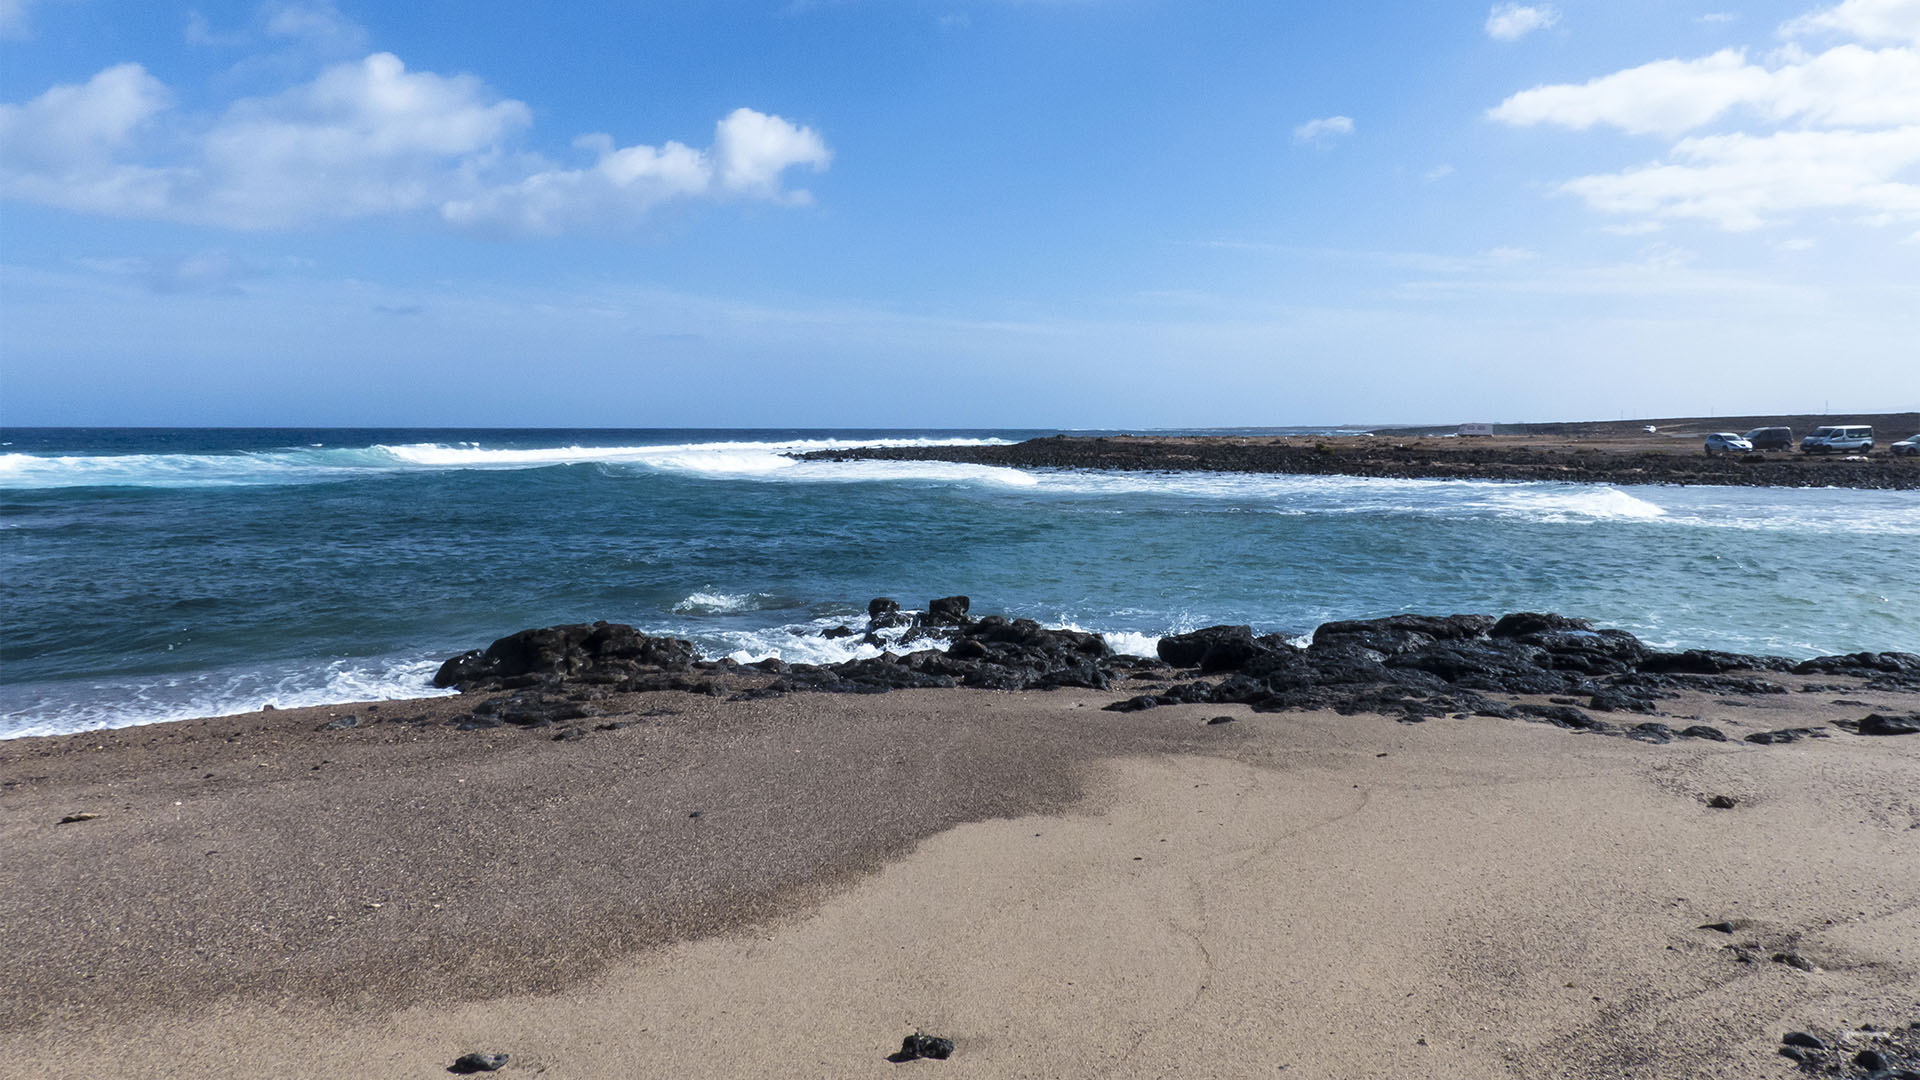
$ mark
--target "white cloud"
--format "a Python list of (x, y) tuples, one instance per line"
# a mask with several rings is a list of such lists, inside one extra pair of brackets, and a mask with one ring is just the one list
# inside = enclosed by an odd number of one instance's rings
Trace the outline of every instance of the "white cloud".
[(1355, 129), (1355, 122), (1344, 114), (1335, 116), (1313, 119), (1297, 126), (1293, 131), (1295, 141), (1306, 142), (1316, 141), (1329, 136), (1343, 136), (1352, 134)]
[[(528, 105), (494, 95), (474, 76), (410, 72), (393, 54), (377, 53), (357, 62), (338, 64), (276, 96), (237, 100), (215, 119), (191, 130), (171, 112), (167, 88), (137, 64), (108, 68), (82, 86), (57, 86), (25, 105), (0, 105), (0, 196), (111, 216), (152, 218), (243, 229), (287, 228), (327, 220), (423, 212), (459, 225), (536, 232), (636, 221), (661, 202), (683, 198), (739, 198), (800, 204), (808, 194), (782, 188), (783, 171), (798, 164), (824, 170), (832, 155), (817, 132), (750, 109), (739, 109), (719, 122), (711, 151), (679, 145), (617, 147), (607, 135), (577, 141), (597, 155), (593, 166), (569, 170), (513, 147), (533, 122)], [(281, 8), (309, 19), (321, 7)]]
[(1811, 56), (1793, 49), (1783, 51), (1773, 69), (1749, 62), (1741, 50), (1727, 49), (1699, 59), (1657, 61), (1575, 85), (1542, 86), (1515, 94), (1490, 111), (1491, 118), (1516, 126), (1551, 124), (1582, 130), (1599, 124), (1636, 134), (1676, 135), (1719, 119), (1737, 107), (1745, 107), (1762, 118), (1776, 122), (1796, 121), (1841, 126), (1873, 126), (1920, 121), (1920, 51), (1894, 48), (1875, 50), (1848, 44)]
[(1450, 164), (1442, 163), (1427, 170), (1423, 175), (1423, 179), (1428, 182), (1435, 182), (1455, 174), (1456, 168)]
[(1549, 28), (1557, 23), (1560, 16), (1557, 9), (1549, 5), (1524, 5), (1516, 3), (1502, 3), (1491, 8), (1485, 23), (1485, 32), (1494, 39), (1504, 41), (1517, 40), (1537, 30)]
[(1711, 121), (1739, 102), (1758, 96), (1767, 84), (1767, 73), (1746, 63), (1744, 52), (1728, 49), (1694, 61), (1662, 60), (1594, 79), (1584, 83), (1541, 86), (1512, 95), (1488, 113), (1494, 119), (1513, 126), (1552, 124), (1582, 130), (1603, 123), (1637, 134), (1675, 134)]
[(1730, 12), (1710, 12), (1695, 17), (1694, 22), (1707, 25), (1725, 24), (1735, 22), (1741, 17), (1737, 14)]
[(1788, 131), (1759, 136), (1737, 133), (1684, 139), (1669, 153), (1670, 161), (1568, 181), (1562, 188), (1605, 212), (1642, 216), (1702, 220), (1732, 231), (1752, 230), (1796, 212), (1811, 210), (1850, 211), (1866, 214), (1869, 220), (1920, 220), (1920, 186), (1895, 181), (1896, 174), (1920, 164), (1920, 125), (1882, 131)]
[(638, 218), (660, 203), (676, 198), (741, 196), (794, 204), (808, 202), (808, 192), (781, 190), (782, 172), (800, 164), (824, 170), (832, 157), (822, 138), (810, 128), (798, 127), (780, 118), (742, 107), (718, 122), (712, 150), (699, 151), (679, 143), (618, 148), (608, 135), (583, 136), (575, 144), (596, 154), (595, 164), (582, 169), (545, 169), (513, 184), (494, 187), (471, 198), (450, 201), (441, 208), (446, 219), (457, 225), (529, 233), (551, 233), (587, 223)]
[(1790, 21), (1781, 27), (1782, 37), (1798, 37), (1826, 33), (1839, 34), (1870, 42), (1897, 42), (1920, 43), (1920, 0), (1846, 0), (1836, 6), (1813, 12)]
[[(1662, 161), (1567, 181), (1559, 190), (1582, 197), (1593, 209), (1651, 220), (1691, 218), (1731, 230), (1751, 230), (1807, 212), (1830, 212), (1881, 224), (1920, 218), (1920, 187), (1901, 179), (1920, 159), (1920, 48), (1848, 42), (1815, 54), (1791, 43), (1758, 64), (1734, 48), (1691, 60), (1660, 60), (1576, 84), (1541, 86), (1513, 95), (1489, 111), (1490, 118), (1514, 126), (1552, 125), (1581, 130), (1603, 125), (1638, 135), (1683, 136), (1709, 125), (1735, 125), (1735, 129), (1681, 138)], [(1852, 0), (1785, 24), (1787, 37), (1830, 29), (1880, 41), (1920, 27), (1920, 0)]]
[[(782, 198), (779, 188), (781, 172), (790, 167), (803, 164), (823, 170), (832, 158), (820, 136), (810, 128), (797, 127), (778, 117), (740, 107), (717, 124), (713, 149), (721, 183), (728, 191), (767, 198)], [(805, 192), (795, 192), (801, 202), (807, 197)]]

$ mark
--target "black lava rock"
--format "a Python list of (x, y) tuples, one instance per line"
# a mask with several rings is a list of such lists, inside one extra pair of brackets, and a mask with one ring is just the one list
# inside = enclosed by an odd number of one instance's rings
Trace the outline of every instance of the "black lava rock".
[(950, 596), (929, 601), (925, 619), (926, 624), (934, 626), (964, 626), (968, 621), (970, 599), (966, 596)]
[(918, 1033), (904, 1037), (900, 1050), (889, 1056), (888, 1060), (896, 1063), (922, 1059), (945, 1060), (953, 1054), (955, 1047), (951, 1039)]
[(1270, 650), (1256, 642), (1250, 626), (1214, 626), (1180, 635), (1174, 635), (1162, 638), (1156, 648), (1160, 659), (1171, 666), (1185, 668), (1199, 668), (1207, 672), (1239, 670), (1259, 653)]
[(637, 674), (690, 668), (695, 658), (693, 643), (680, 639), (651, 637), (628, 625), (601, 622), (525, 630), (495, 641), (484, 650), (471, 651), (446, 661), (435, 675), (434, 685), (467, 691), (523, 688), (560, 681), (613, 684)]
[(1824, 1041), (1807, 1032), (1788, 1032), (1782, 1039), (1782, 1043), (1787, 1046), (1792, 1046), (1817, 1051), (1825, 1051), (1828, 1047)]
[(1746, 736), (1745, 742), (1763, 745), (1775, 745), (1793, 743), (1803, 738), (1818, 739), (1831, 737), (1826, 730), (1803, 727), (1782, 729), (1768, 732), (1758, 732)]
[(1880, 714), (1872, 714), (1858, 722), (1857, 731), (1860, 735), (1881, 736), (1890, 736), (1920, 734), (1920, 714), (1912, 714), (1905, 716), (1892, 716)]
[(461, 1056), (449, 1067), (448, 1072), (459, 1074), (472, 1074), (498, 1071), (506, 1065), (510, 1056), (505, 1053), (491, 1053), (471, 1052)]
[[(1760, 673), (1793, 670), (1920, 686), (1920, 657), (1904, 653), (1861, 653), (1794, 664), (1779, 658), (1703, 650), (1653, 651), (1628, 633), (1549, 613), (1522, 612), (1505, 616), (1408, 614), (1324, 624), (1301, 649), (1279, 634), (1256, 635), (1249, 626), (1216, 626), (1161, 639), (1160, 661), (1216, 678), (1174, 685), (1106, 706), (1110, 711), (1129, 712), (1176, 704), (1245, 706), (1256, 713), (1318, 708), (1346, 715), (1374, 711), (1411, 724), (1446, 715), (1540, 720), (1575, 730), (1658, 743), (1681, 739), (1728, 740), (1720, 729), (1699, 723), (1677, 730), (1653, 720), (1617, 726), (1592, 713), (1661, 716), (1660, 702), (1686, 691), (1731, 699), (1785, 691)], [(456, 723), (464, 730), (510, 725), (542, 727), (591, 715), (586, 699), (605, 692), (679, 691), (755, 699), (799, 692), (872, 693), (943, 687), (1024, 690), (1069, 687), (1102, 690), (1156, 665), (1151, 660), (1116, 656), (1099, 635), (1045, 628), (1030, 619), (972, 618), (967, 596), (931, 600), (924, 616), (912, 620), (890, 597), (871, 600), (865, 642), (889, 650), (878, 656), (831, 665), (699, 661), (689, 641), (648, 636), (629, 626), (601, 622), (525, 630), (445, 662), (435, 684), (496, 693)], [(1920, 733), (1920, 717), (1879, 717), (1842, 725), (1867, 735)], [(1748, 735), (1745, 741), (1763, 746), (1828, 736), (1827, 730), (1792, 728)], [(770, 675), (770, 680), (745, 688), (721, 686), (714, 674)], [(1545, 697), (1554, 704), (1513, 703), (1512, 696)], [(833, 626), (825, 635), (852, 637), (855, 629)]]

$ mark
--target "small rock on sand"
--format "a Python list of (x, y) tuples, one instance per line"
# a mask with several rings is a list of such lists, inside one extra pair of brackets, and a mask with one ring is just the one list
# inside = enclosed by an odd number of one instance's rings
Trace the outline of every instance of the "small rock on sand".
[(899, 1063), (923, 1058), (941, 1060), (947, 1059), (955, 1051), (952, 1040), (942, 1037), (916, 1033), (905, 1037), (899, 1051), (889, 1056), (888, 1060)]

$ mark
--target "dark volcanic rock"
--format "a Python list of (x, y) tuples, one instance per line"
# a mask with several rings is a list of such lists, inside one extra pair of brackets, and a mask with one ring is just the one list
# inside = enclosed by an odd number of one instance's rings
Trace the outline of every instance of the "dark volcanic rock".
[(1337, 642), (1358, 645), (1390, 656), (1438, 641), (1471, 640), (1485, 637), (1496, 621), (1487, 615), (1426, 616), (1422, 615), (1398, 615), (1379, 619), (1346, 621), (1324, 624), (1315, 631), (1312, 643), (1316, 647)]
[(1775, 745), (1796, 742), (1803, 738), (1812, 739), (1822, 739), (1831, 737), (1827, 730), (1804, 727), (1754, 733), (1746, 736), (1745, 741), (1762, 745)]
[(878, 630), (911, 625), (913, 621), (911, 617), (902, 612), (896, 599), (882, 597), (871, 599), (868, 606), (869, 626), (869, 635)]
[(1587, 620), (1567, 617), (1549, 613), (1521, 612), (1503, 616), (1489, 630), (1489, 636), (1496, 638), (1526, 637), (1537, 634), (1565, 631), (1592, 631), (1592, 624)]
[(950, 596), (929, 601), (925, 621), (929, 626), (964, 626), (968, 621), (970, 599), (966, 596)]
[(1207, 672), (1238, 670), (1262, 651), (1277, 651), (1271, 646), (1256, 642), (1250, 626), (1214, 626), (1184, 634), (1165, 637), (1160, 640), (1156, 650), (1161, 660), (1174, 667), (1191, 668), (1196, 667)]
[[(1262, 714), (1300, 708), (1379, 713), (1407, 722), (1467, 715), (1542, 721), (1574, 729), (1661, 744), (1683, 738), (1727, 742), (1726, 733), (1700, 723), (1678, 730), (1654, 720), (1619, 726), (1592, 713), (1664, 716), (1659, 703), (1687, 691), (1731, 699), (1786, 691), (1761, 673), (1787, 670), (1920, 683), (1920, 658), (1904, 653), (1861, 653), (1793, 664), (1783, 659), (1706, 650), (1652, 651), (1631, 634), (1548, 613), (1516, 613), (1497, 619), (1487, 615), (1405, 615), (1327, 623), (1301, 649), (1277, 633), (1257, 637), (1249, 626), (1214, 626), (1160, 640), (1160, 661), (1215, 678), (1171, 685), (1109, 705), (1110, 712), (1130, 712), (1170, 705), (1242, 705)], [(1030, 619), (972, 618), (967, 596), (936, 598), (917, 621), (886, 597), (868, 604), (870, 628), (863, 642), (892, 651), (833, 665), (700, 662), (686, 640), (650, 637), (628, 626), (600, 622), (522, 631), (443, 664), (436, 685), (509, 693), (482, 701), (459, 727), (545, 726), (592, 715), (587, 699), (601, 693), (673, 690), (750, 699), (800, 692), (869, 693), (958, 686), (1009, 691), (1071, 687), (1101, 690), (1159, 667), (1153, 660), (1116, 656), (1100, 635), (1045, 628)], [(1908, 734), (1920, 729), (1920, 719), (1877, 716), (1841, 725), (1865, 734)], [(1827, 736), (1824, 730), (1793, 728), (1747, 735), (1748, 743), (1774, 744)], [(1547, 697), (1552, 704), (1513, 703), (1511, 696)], [(722, 686), (728, 675), (767, 680)], [(874, 631), (905, 626), (905, 633), (883, 638)]]
[(1906, 716), (1894, 716), (1879, 714), (1872, 714), (1849, 726), (1858, 734), (1870, 736), (1890, 736), (1920, 734), (1920, 714), (1910, 714)]
[(951, 1039), (917, 1033), (904, 1038), (899, 1051), (889, 1056), (888, 1060), (898, 1063), (920, 1059), (945, 1060), (951, 1056), (955, 1048)]
[(509, 1059), (509, 1055), (504, 1053), (490, 1053), (472, 1052), (461, 1056), (449, 1067), (448, 1072), (459, 1074), (472, 1074), (497, 1071), (505, 1066)]
[(561, 680), (606, 684), (617, 683), (636, 674), (666, 670), (689, 669), (696, 658), (693, 643), (680, 639), (651, 637), (628, 625), (599, 622), (524, 630), (494, 642), (484, 650), (471, 651), (446, 661), (434, 677), (435, 687), (453, 687), (464, 692), (479, 689), (512, 689)]

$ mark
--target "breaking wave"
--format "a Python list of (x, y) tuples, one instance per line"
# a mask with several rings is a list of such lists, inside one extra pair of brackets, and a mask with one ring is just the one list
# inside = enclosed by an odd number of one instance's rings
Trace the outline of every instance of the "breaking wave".
[(432, 679), (444, 658), (411, 657), (281, 665), (270, 669), (233, 669), (92, 683), (58, 684), (27, 691), (19, 701), (11, 693), (0, 718), (0, 738), (60, 734), (257, 711), (269, 705), (281, 708), (447, 696), (456, 691), (432, 687)]

